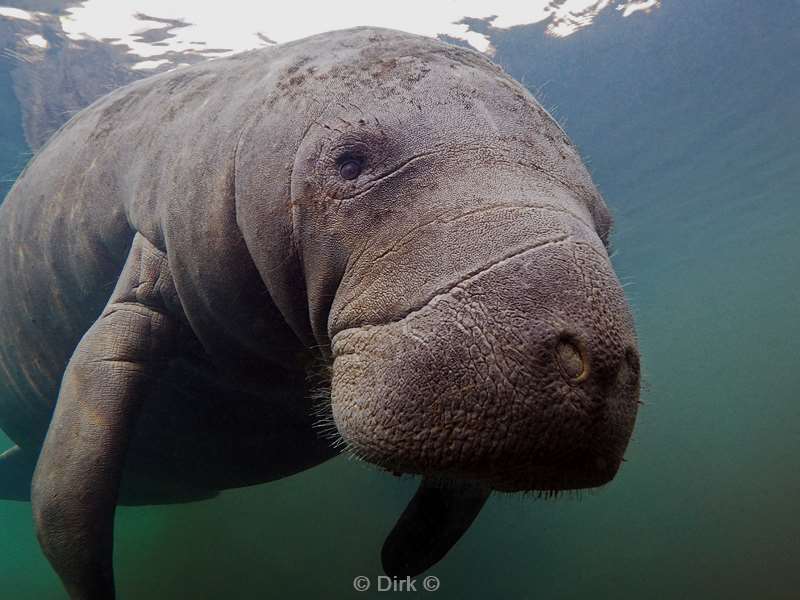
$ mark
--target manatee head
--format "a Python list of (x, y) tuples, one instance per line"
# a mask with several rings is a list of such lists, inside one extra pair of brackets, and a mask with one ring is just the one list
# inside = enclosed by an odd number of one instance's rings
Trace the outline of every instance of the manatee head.
[[(240, 175), (247, 192), (237, 195), (242, 231), (273, 298), (301, 337), (328, 351), (331, 364), (331, 410), (337, 432), (354, 454), (389, 471), (476, 482), (499, 491), (556, 490), (600, 486), (616, 474), (632, 431), (639, 397), (639, 356), (631, 314), (607, 254), (611, 217), (576, 150), (564, 132), (523, 87), (480, 54), (424, 38), (382, 30), (365, 29), (317, 37), (319, 48), (284, 66), (282, 96), (274, 99), (270, 118), (258, 119), (243, 144), (241, 164), (257, 159), (262, 167)], [(285, 208), (288, 255), (258, 232), (258, 222)], [(266, 163), (280, 169), (281, 181), (263, 182)], [(266, 210), (265, 196), (290, 198)]]

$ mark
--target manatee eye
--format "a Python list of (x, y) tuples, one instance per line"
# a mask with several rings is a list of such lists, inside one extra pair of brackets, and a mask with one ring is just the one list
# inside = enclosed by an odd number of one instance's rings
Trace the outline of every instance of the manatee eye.
[(339, 173), (342, 178), (346, 180), (352, 180), (358, 177), (362, 169), (361, 161), (354, 158), (346, 158), (339, 164)]

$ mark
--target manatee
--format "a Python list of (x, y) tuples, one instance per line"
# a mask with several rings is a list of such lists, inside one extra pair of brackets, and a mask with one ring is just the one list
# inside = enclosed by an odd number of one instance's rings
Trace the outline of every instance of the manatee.
[(381, 556), (388, 574), (416, 575), (440, 560), (469, 527), (492, 492), (553, 492), (604, 485), (616, 475), (634, 425), (639, 395), (639, 357), (632, 316), (607, 254), (612, 218), (568, 136), (522, 86), (477, 52), (414, 35), (383, 29), (357, 27), (159, 74), (114, 91), (73, 117), (30, 162), (0, 209), (0, 425), (15, 445), (0, 457), (0, 497), (31, 501), (39, 542), (72, 599), (113, 599), (112, 542), (115, 505), (187, 502), (211, 497), (225, 489), (267, 482), (303, 471), (345, 451), (388, 472), (422, 477), (420, 488), (388, 537)]

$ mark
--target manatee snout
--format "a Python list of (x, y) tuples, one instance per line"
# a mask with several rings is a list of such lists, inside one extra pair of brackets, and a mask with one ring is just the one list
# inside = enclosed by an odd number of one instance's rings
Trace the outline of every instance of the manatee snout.
[(575, 489), (603, 485), (615, 475), (632, 431), (637, 410), (639, 389), (639, 359), (631, 315), (605, 251), (597, 238), (565, 233), (534, 242), (494, 259), (398, 319), (383, 323), (362, 325), (339, 331), (333, 338), (334, 365), (331, 407), (339, 432), (356, 455), (393, 471), (422, 474), (427, 477), (477, 481), (502, 491)]

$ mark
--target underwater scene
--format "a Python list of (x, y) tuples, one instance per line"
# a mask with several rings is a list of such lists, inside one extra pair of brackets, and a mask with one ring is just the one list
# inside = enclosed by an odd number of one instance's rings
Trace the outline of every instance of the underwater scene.
[[(800, 83), (800, 3), (796, 0), (601, 0), (423, 2), (268, 5), (133, 1), (0, 0), (0, 200), (0, 399), (0, 599), (119, 598), (175, 599), (338, 598), (797, 598), (800, 587)], [(162, 370), (146, 409), (135, 401)], [(473, 375), (478, 355), (503, 358)], [(124, 209), (105, 200), (128, 194)]]

